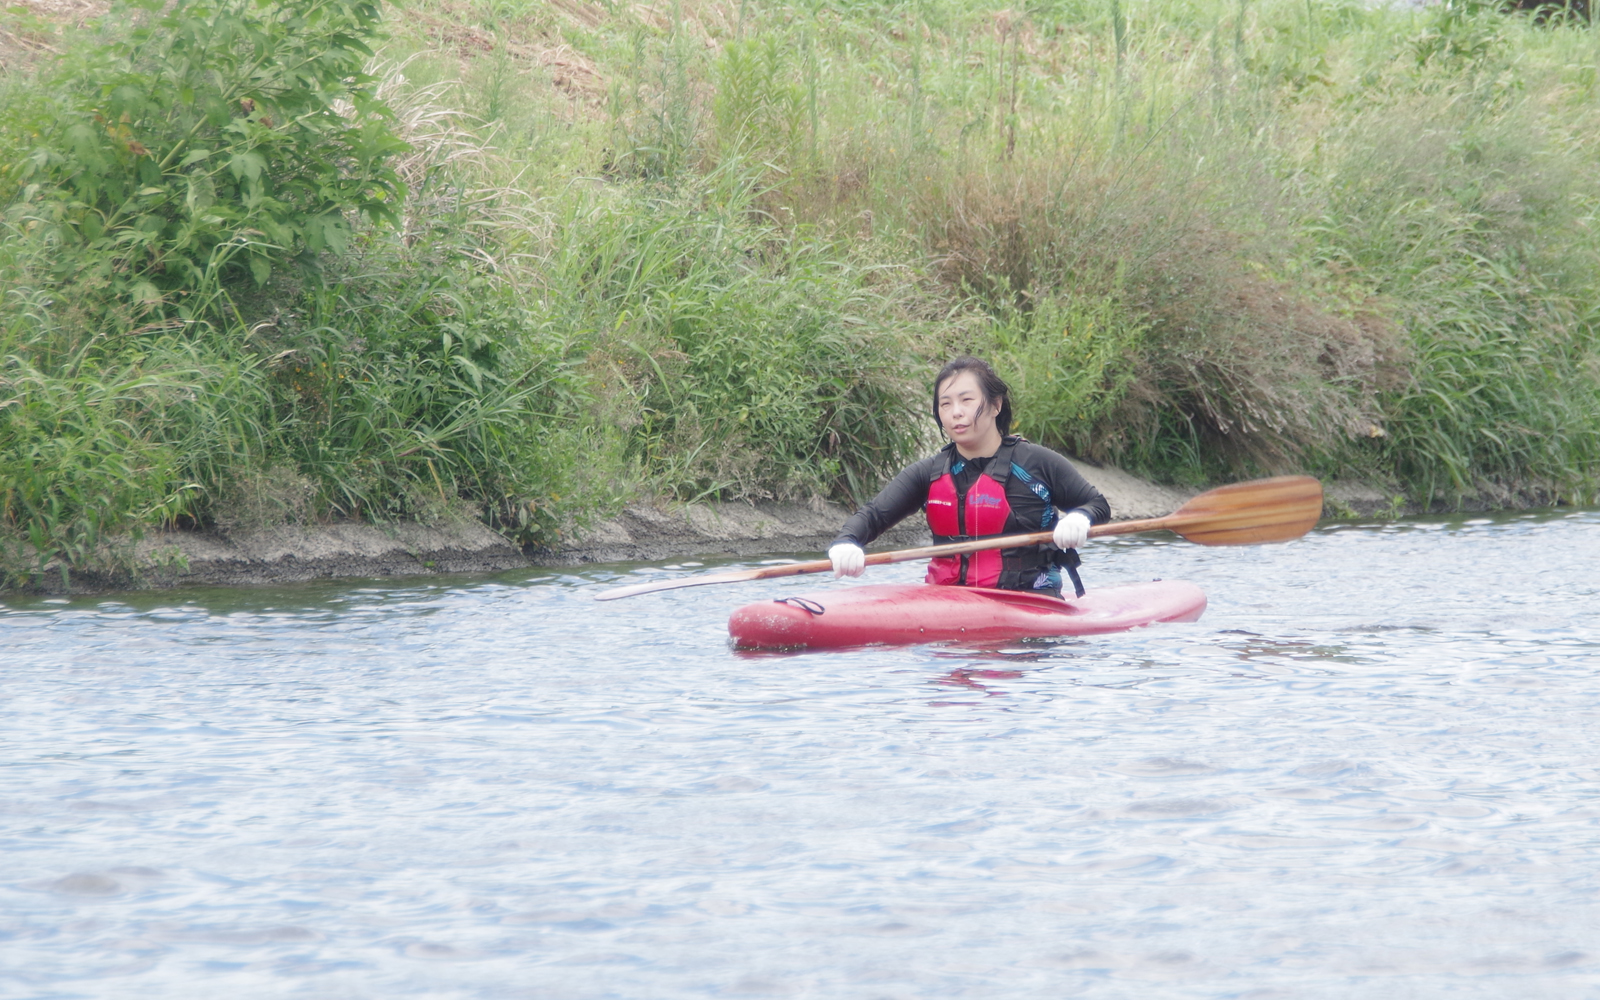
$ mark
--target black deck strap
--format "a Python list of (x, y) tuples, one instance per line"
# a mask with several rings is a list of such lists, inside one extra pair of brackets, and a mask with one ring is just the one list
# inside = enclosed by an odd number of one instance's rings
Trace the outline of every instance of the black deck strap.
[(822, 616), (825, 612), (825, 608), (821, 604), (802, 597), (793, 596), (774, 600), (774, 603), (791, 605), (802, 609), (814, 616)]
[(1081, 557), (1076, 549), (1056, 550), (1053, 556), (1053, 562), (1059, 567), (1065, 569), (1072, 582), (1077, 597), (1084, 597), (1086, 592), (1077, 568), (1081, 563)]
[(1081, 598), (1085, 596), (1086, 591), (1079, 574), (1076, 566), (1069, 565), (1063, 568), (1065, 568), (1072, 582), (1076, 597)]

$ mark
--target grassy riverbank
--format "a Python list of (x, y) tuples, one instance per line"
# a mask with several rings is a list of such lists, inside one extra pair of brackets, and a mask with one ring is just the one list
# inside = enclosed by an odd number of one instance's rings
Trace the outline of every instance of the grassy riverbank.
[[(1304, 0), (877, 4), (421, 2), (386, 9), (364, 84), (345, 73), (272, 99), (226, 79), (262, 71), (235, 58), (198, 85), (183, 83), (202, 50), (130, 37), (137, 16), (78, 26), (40, 12), (4, 14), (0, 276), (0, 485), (13, 581), (52, 556), (82, 562), (112, 557), (106, 539), (146, 525), (483, 516), (521, 541), (543, 541), (627, 497), (844, 497), (866, 493), (926, 439), (922, 386), (937, 359), (964, 349), (993, 357), (1016, 386), (1023, 433), (1069, 450), (1186, 483), (1290, 469), (1379, 479), (1448, 499), (1481, 481), (1542, 482), (1573, 500), (1592, 498), (1600, 462), (1598, 34), (1465, 5), (1406, 10)], [(276, 31), (274, 7), (252, 30), (289, 60), (315, 31)], [(294, 8), (331, 11), (371, 35), (360, 6), (323, 0)], [(200, 37), (219, 21), (211, 8), (178, 7)]]

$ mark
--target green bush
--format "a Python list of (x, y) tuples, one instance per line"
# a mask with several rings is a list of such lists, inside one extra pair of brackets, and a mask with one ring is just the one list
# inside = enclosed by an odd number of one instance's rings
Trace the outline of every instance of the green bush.
[(346, 248), (354, 214), (376, 222), (394, 222), (404, 189), (389, 160), (407, 147), (389, 129), (389, 111), (375, 98), (362, 67), (379, 32), (378, 7), (367, 0), (220, 0), (145, 1), (115, 8), (105, 42), (73, 51), (48, 83), (49, 100), (37, 103), (25, 147), (16, 148), (0, 177), (0, 201), (13, 228), (58, 250), (55, 277), (60, 283), (107, 284), (115, 298), (193, 319), (209, 316), (220, 288), (248, 274), (258, 285), (291, 260), (313, 266), (319, 253)]

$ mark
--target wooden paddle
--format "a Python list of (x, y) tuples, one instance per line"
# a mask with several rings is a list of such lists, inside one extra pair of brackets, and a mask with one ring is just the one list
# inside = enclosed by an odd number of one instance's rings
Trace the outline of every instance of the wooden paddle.
[[(1101, 537), (1169, 529), (1190, 541), (1205, 545), (1240, 545), (1289, 541), (1303, 536), (1321, 516), (1324, 495), (1319, 480), (1308, 476), (1284, 476), (1223, 486), (1197, 495), (1167, 517), (1110, 523), (1091, 527), (1090, 537)], [(777, 578), (832, 570), (831, 560), (825, 559), (642, 583), (610, 589), (595, 595), (596, 600), (606, 601), (671, 589)], [(865, 558), (866, 565), (877, 565), (1003, 548), (1012, 548), (1052, 542), (1052, 532), (1045, 531), (966, 542), (874, 553)]]

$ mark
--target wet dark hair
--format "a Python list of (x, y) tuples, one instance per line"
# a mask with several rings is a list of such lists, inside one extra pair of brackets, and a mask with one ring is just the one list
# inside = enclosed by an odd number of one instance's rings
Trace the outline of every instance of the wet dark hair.
[(987, 405), (996, 407), (996, 426), (1002, 436), (1009, 435), (1012, 417), (1008, 386), (994, 371), (987, 362), (973, 356), (962, 356), (951, 360), (940, 371), (933, 384), (932, 412), (936, 423), (944, 430), (939, 413), (939, 393), (942, 386), (949, 380), (965, 372), (973, 372), (977, 377), (979, 388), (983, 392)]

